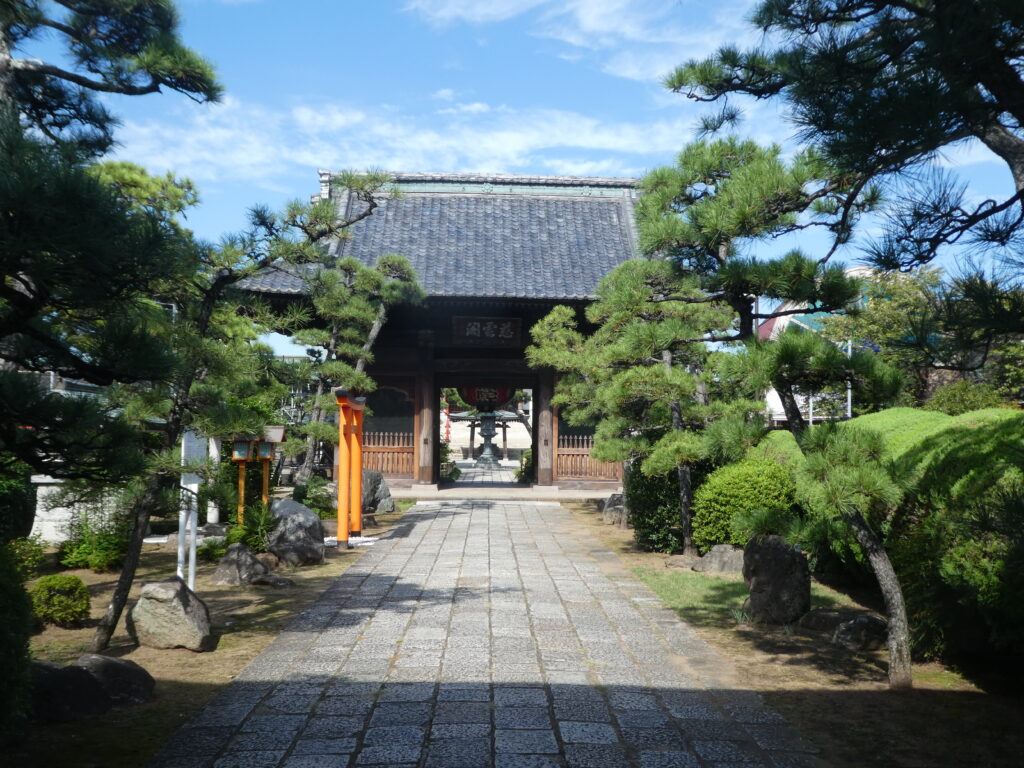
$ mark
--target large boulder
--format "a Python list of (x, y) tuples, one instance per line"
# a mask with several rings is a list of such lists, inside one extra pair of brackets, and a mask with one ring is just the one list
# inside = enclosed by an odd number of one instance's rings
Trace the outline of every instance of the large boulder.
[(362, 473), (362, 507), (364, 526), (376, 524), (373, 515), (392, 513), (397, 508), (381, 471), (364, 469)]
[(876, 650), (886, 645), (888, 634), (887, 622), (880, 617), (870, 614), (862, 614), (852, 619), (841, 623), (837, 628), (833, 637), (833, 644), (853, 651)]
[(164, 649), (181, 647), (196, 651), (213, 650), (214, 644), (208, 610), (204, 602), (177, 577), (167, 581), (146, 583), (143, 587), (140, 598), (128, 614), (127, 625), (129, 633), (136, 643), (149, 647)]
[(114, 704), (140, 704), (153, 698), (155, 685), (153, 677), (141, 665), (126, 659), (115, 658), (94, 654), (84, 654), (76, 660), (75, 665), (88, 671), (100, 684)]
[(269, 569), (245, 544), (239, 542), (230, 545), (220, 562), (212, 578), (212, 583), (220, 585), (242, 585), (249, 584), (254, 578), (268, 573)]
[(805, 556), (777, 535), (754, 537), (745, 549), (742, 573), (750, 594), (744, 606), (752, 620), (775, 624), (790, 624), (799, 620), (810, 608), (810, 572)]
[(627, 524), (628, 517), (623, 494), (619, 493), (613, 493), (606, 499), (599, 502), (599, 508), (602, 513), (602, 519), (605, 524), (624, 526)]
[(53, 722), (62, 722), (85, 716), (106, 713), (112, 706), (111, 698), (97, 679), (87, 670), (79, 666), (63, 666), (46, 661), (34, 660), (31, 667), (31, 689), (33, 714), (36, 719)]
[(291, 499), (279, 499), (272, 502), (271, 513), (278, 523), (268, 536), (267, 549), (281, 560), (292, 566), (314, 565), (322, 563), (324, 558), (324, 532), (322, 522), (317, 514), (304, 505)]
[(744, 551), (729, 544), (720, 544), (714, 546), (702, 557), (693, 564), (692, 569), (697, 572), (720, 573), (730, 573), (739, 574), (743, 572), (744, 558)]

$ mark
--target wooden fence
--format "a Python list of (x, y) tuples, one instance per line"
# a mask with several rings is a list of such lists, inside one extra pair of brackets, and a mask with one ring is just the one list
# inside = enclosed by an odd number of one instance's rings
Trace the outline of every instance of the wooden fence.
[(377, 470), (386, 476), (412, 476), (414, 468), (414, 442), (412, 433), (384, 432), (366, 432), (363, 436), (363, 465), (365, 469)]
[(589, 454), (593, 447), (593, 436), (567, 436), (559, 435), (557, 444), (555, 476), (559, 479), (622, 480), (622, 464), (614, 462), (600, 462), (591, 458)]

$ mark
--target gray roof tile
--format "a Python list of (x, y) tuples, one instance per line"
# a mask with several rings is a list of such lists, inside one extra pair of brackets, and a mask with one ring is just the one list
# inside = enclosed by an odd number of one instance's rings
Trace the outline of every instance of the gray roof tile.
[[(340, 252), (372, 265), (382, 254), (395, 253), (409, 258), (427, 295), (443, 297), (489, 297), (566, 299), (590, 297), (601, 277), (622, 262), (637, 255), (633, 223), (634, 179), (403, 174), (393, 177), (403, 195), (383, 202), (374, 214), (350, 227), (351, 237), (341, 243)], [(248, 290), (285, 294), (303, 293), (302, 278), (279, 270), (269, 270), (243, 283)], [(338, 207), (344, 209), (351, 204), (342, 196)]]

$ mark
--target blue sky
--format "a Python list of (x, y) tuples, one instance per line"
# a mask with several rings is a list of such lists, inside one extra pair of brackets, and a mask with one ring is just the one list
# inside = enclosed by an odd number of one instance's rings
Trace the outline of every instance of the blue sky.
[[(669, 162), (694, 133), (696, 119), (707, 108), (665, 91), (658, 82), (675, 64), (711, 53), (721, 44), (753, 45), (760, 37), (746, 22), (753, 0), (382, 0), (361, 3), (314, 0), (179, 0), (184, 41), (214, 63), (227, 92), (221, 105), (199, 105), (174, 94), (108, 100), (122, 121), (116, 155), (161, 173), (170, 170), (195, 180), (203, 203), (189, 214), (189, 223), (199, 236), (211, 240), (244, 227), (246, 209), (257, 203), (279, 208), (289, 199), (306, 199), (317, 190), (317, 169), (378, 168), (394, 171), (453, 171), (630, 176)], [(963, 171), (976, 200), (1009, 188), (1009, 175), (981, 146), (964, 146), (942, 161)], [(776, 104), (750, 104), (738, 132), (761, 141), (788, 143), (793, 131), (780, 117)]]

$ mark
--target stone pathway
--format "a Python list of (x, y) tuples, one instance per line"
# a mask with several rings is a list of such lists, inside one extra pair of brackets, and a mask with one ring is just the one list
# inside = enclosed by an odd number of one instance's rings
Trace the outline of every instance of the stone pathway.
[(414, 506), (397, 528), (366, 553), (201, 712), (168, 742), (150, 768), (213, 768), (412, 766), (423, 768), (593, 768), (631, 766), (646, 768), (799, 768), (824, 765), (795, 731), (764, 707), (758, 695), (731, 685), (729, 666), (641, 584), (614, 567), (618, 556), (594, 547), (569, 513), (556, 504), (472, 502)]
[(506, 461), (499, 462), (499, 466), (491, 468), (476, 467), (474, 460), (461, 460), (456, 463), (462, 473), (454, 485), (458, 487), (467, 486), (492, 486), (512, 485), (516, 484), (515, 471), (518, 466), (518, 462)]

